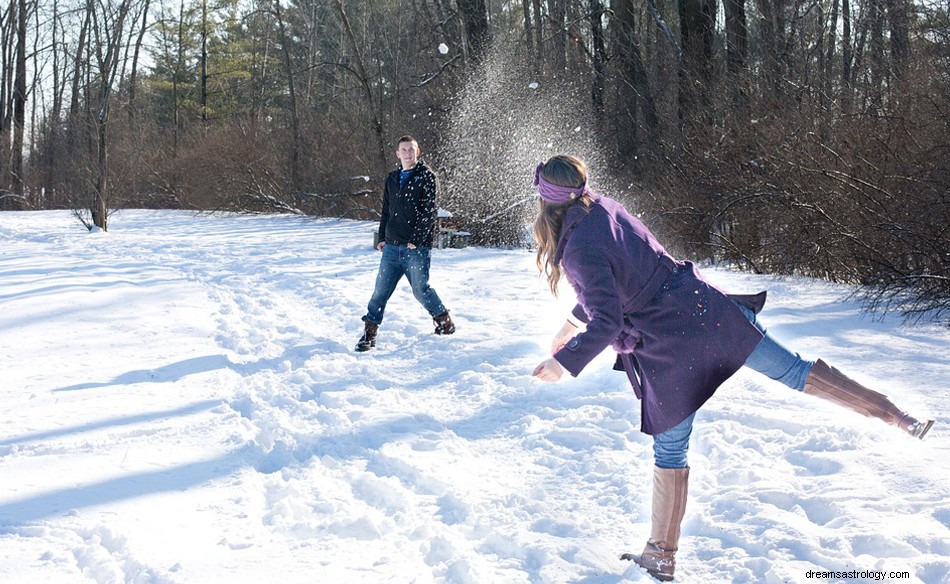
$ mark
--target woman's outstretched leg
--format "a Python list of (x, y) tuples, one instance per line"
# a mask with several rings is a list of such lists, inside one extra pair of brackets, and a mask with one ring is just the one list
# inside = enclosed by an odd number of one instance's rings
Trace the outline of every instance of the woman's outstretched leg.
[(889, 424), (900, 428), (915, 437), (922, 439), (933, 425), (934, 420), (919, 420), (896, 406), (887, 396), (865, 387), (849, 378), (837, 369), (820, 359), (814, 365), (805, 381), (804, 392), (838, 404), (851, 410), (866, 416), (879, 419)]

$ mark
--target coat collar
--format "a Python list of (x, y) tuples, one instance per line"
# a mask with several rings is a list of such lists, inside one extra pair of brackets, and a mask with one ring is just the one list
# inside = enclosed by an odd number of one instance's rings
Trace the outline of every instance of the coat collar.
[(567, 244), (573, 231), (590, 213), (594, 206), (599, 204), (601, 197), (593, 193), (589, 193), (591, 203), (590, 207), (585, 207), (580, 200), (573, 202), (567, 212), (561, 230), (558, 245), (554, 257), (555, 264), (560, 262)]

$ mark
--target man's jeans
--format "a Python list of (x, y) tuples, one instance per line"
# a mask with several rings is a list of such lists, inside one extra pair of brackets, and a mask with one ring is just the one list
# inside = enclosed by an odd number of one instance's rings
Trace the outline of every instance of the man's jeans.
[[(805, 381), (815, 362), (803, 360), (800, 355), (789, 350), (773, 338), (757, 320), (756, 315), (746, 307), (739, 305), (744, 315), (766, 335), (745, 362), (746, 366), (799, 391), (804, 389)], [(656, 466), (667, 469), (687, 468), (687, 451), (695, 413), (674, 427), (654, 436), (654, 453)]]
[(362, 320), (378, 324), (382, 322), (386, 305), (402, 276), (406, 275), (414, 296), (433, 318), (447, 312), (435, 290), (429, 286), (430, 248), (422, 247), (410, 249), (405, 245), (385, 244), (382, 255), (373, 295), (368, 305), (368, 311)]

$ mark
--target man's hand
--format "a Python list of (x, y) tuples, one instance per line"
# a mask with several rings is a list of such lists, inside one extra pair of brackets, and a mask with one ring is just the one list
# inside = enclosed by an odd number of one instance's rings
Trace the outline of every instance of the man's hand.
[(559, 380), (563, 374), (563, 367), (553, 358), (549, 358), (536, 367), (532, 375), (544, 381), (551, 382), (555, 382)]
[(376, 249), (381, 252), (384, 248), (386, 244), (385, 245), (385, 241), (381, 241), (377, 244)]
[(410, 243), (407, 244), (408, 249), (416, 249), (417, 247), (416, 245), (410, 242)]

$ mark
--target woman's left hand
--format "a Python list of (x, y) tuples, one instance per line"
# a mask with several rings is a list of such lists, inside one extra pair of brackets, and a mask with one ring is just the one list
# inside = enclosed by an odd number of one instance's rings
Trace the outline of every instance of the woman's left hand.
[(559, 380), (563, 374), (563, 369), (559, 362), (553, 358), (549, 358), (536, 367), (532, 375), (544, 381), (551, 382), (555, 382)]

